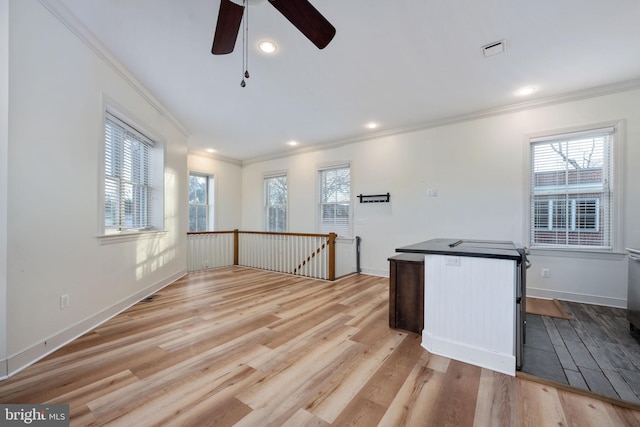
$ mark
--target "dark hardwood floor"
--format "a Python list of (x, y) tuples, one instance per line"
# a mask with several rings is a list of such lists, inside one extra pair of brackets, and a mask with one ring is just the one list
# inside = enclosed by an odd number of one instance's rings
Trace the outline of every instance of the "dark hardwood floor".
[(69, 403), (72, 426), (106, 425), (139, 426), (463, 426), (640, 426), (640, 412), (616, 403), (526, 379), (508, 376), (431, 354), (420, 346), (420, 335), (388, 328), (388, 279), (357, 274), (332, 283), (238, 267), (231, 267), (190, 274), (159, 292), (150, 302), (141, 302), (15, 376), (0, 383), (0, 403)]
[(560, 301), (562, 307), (571, 319), (562, 319), (546, 316), (527, 315), (527, 341), (525, 345), (523, 371), (538, 376), (610, 397), (640, 404), (640, 342), (631, 336), (625, 310), (616, 308), (570, 302)]

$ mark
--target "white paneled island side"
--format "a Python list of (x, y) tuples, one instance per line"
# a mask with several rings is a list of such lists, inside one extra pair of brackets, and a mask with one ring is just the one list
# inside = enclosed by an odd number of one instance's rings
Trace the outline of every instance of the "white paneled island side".
[(526, 256), (523, 248), (518, 248), (511, 242), (483, 240), (435, 239), (396, 249), (397, 252), (424, 253), (424, 328), (422, 332), (422, 346), (429, 352), (514, 376), (516, 369), (521, 366), (522, 346), (524, 338), (525, 316), (524, 312)]

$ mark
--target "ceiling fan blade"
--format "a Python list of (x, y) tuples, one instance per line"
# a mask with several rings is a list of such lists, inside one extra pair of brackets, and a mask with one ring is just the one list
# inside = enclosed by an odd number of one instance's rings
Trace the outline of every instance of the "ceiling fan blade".
[(234, 49), (243, 15), (244, 10), (244, 6), (235, 3), (229, 0), (221, 0), (211, 53), (215, 55), (227, 54), (232, 52)]
[(325, 18), (320, 13), (308, 0), (269, 0), (270, 3), (316, 46), (320, 49), (326, 47), (333, 38), (336, 32), (335, 27)]

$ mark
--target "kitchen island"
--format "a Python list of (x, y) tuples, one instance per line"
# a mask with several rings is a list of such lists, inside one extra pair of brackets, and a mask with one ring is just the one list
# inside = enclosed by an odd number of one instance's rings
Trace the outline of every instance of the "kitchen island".
[(511, 375), (521, 366), (525, 321), (526, 254), (524, 249), (509, 241), (446, 239), (434, 239), (395, 249), (397, 252), (423, 254), (425, 259), (424, 268), (424, 323), (422, 333), (422, 346), (430, 352)]

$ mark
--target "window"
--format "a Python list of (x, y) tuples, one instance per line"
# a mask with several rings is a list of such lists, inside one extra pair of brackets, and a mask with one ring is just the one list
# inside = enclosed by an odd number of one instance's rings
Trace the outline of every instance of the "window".
[(351, 237), (351, 191), (350, 168), (349, 164), (331, 168), (323, 169), (319, 171), (319, 190), (320, 194), (319, 213), (319, 232), (323, 234), (333, 232), (342, 237)]
[(190, 173), (189, 178), (189, 232), (214, 231), (213, 203), (214, 199), (214, 177), (211, 175), (195, 173)]
[(265, 225), (266, 231), (273, 232), (286, 232), (287, 228), (287, 175), (275, 175), (273, 176), (268, 176), (264, 178), (264, 195), (265, 217)]
[(108, 112), (105, 121), (104, 172), (104, 234), (108, 234), (159, 229), (163, 229), (163, 161), (161, 144), (155, 142), (138, 131), (133, 127)]
[(532, 246), (541, 246), (612, 249), (613, 205), (613, 170), (612, 157), (614, 128), (604, 128), (581, 132), (531, 139), (531, 215), (530, 240)]
[(562, 200), (548, 199), (535, 201), (535, 230), (542, 231), (562, 230), (579, 231), (586, 231), (599, 232), (599, 198), (593, 198), (591, 199), (566, 199)]

